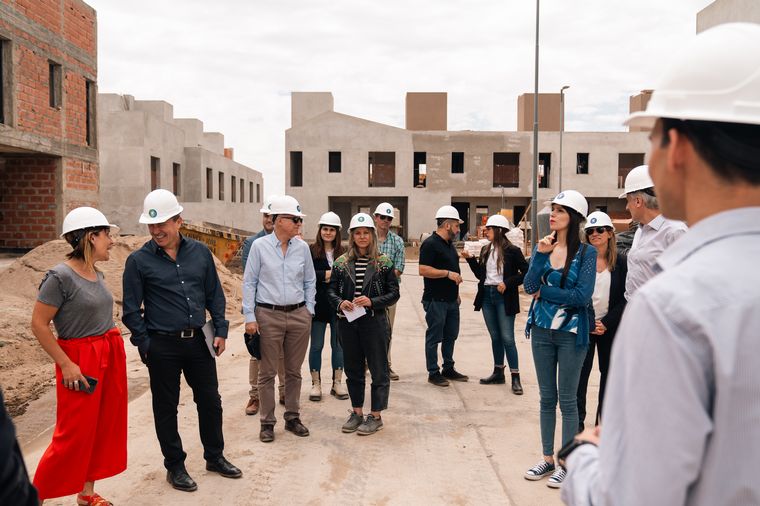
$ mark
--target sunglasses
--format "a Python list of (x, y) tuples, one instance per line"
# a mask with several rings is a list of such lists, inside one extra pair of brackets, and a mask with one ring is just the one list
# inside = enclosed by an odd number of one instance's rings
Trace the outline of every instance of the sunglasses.
[(392, 217), (383, 215), (376, 215), (380, 220), (385, 221), (392, 221), (393, 219)]
[(303, 219), (300, 217), (282, 217), (289, 220), (290, 220), (295, 224), (299, 224), (303, 222)]
[(610, 230), (609, 227), (594, 227), (590, 228), (586, 228), (585, 231), (586, 235), (593, 235), (591, 234), (595, 232), (598, 234), (602, 234), (607, 231)]

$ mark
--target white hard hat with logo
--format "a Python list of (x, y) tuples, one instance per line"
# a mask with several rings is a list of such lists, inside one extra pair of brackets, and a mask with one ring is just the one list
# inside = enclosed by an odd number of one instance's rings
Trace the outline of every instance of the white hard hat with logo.
[(287, 195), (275, 197), (269, 206), (269, 214), (276, 215), (291, 215), (297, 217), (305, 217), (306, 215), (301, 212), (301, 207), (297, 200), (294, 197)]
[(320, 225), (325, 225), (340, 228), (342, 227), (341, 219), (336, 213), (332, 212), (327, 212), (322, 215), (318, 223)]
[(657, 84), (645, 111), (631, 114), (624, 124), (631, 126), (645, 126), (652, 127), (657, 118), (740, 123), (745, 124), (760, 124), (760, 25), (752, 23), (726, 23), (711, 28), (697, 35), (680, 53)]
[(354, 230), (355, 228), (359, 228), (363, 227), (375, 229), (374, 221), (368, 214), (364, 213), (358, 213), (352, 217), (349, 226), (349, 230)]
[(158, 189), (149, 193), (144, 200), (144, 206), (142, 215), (140, 217), (139, 222), (143, 224), (155, 224), (162, 223), (173, 217), (178, 215), (183, 211), (183, 207), (179, 204), (175, 195), (170, 191), (163, 189)]
[(607, 214), (601, 211), (594, 211), (588, 215), (586, 223), (584, 228), (586, 229), (598, 227), (609, 227), (614, 229), (611, 219)]
[(489, 217), (486, 223), (485, 227), (498, 227), (503, 228), (509, 230), (513, 228), (508, 219), (501, 214), (497, 214)]
[(444, 205), (437, 210), (435, 217), (437, 219), (448, 219), (457, 220), (460, 224), (465, 223), (460, 218), (460, 216), (456, 208), (450, 205)]
[(375, 210), (374, 214), (376, 215), (387, 216), (393, 218), (395, 218), (393, 206), (390, 203), (384, 202), (378, 205)]
[(649, 169), (648, 165), (640, 165), (631, 170), (625, 178), (624, 192), (618, 197), (622, 199), (627, 197), (626, 195), (633, 192), (640, 191), (654, 187), (653, 181), (649, 175)]
[(263, 205), (259, 212), (263, 214), (271, 214), (270, 207), (273, 201), (280, 197), (277, 195), (271, 195), (264, 199)]
[(120, 228), (114, 224), (110, 224), (104, 214), (100, 211), (91, 207), (79, 207), (69, 212), (63, 221), (61, 238), (70, 232), (90, 228), (109, 227), (116, 233)]
[(585, 218), (588, 212), (588, 205), (587, 201), (583, 195), (577, 191), (573, 190), (565, 190), (559, 194), (552, 200), (552, 204), (558, 204), (566, 208), (572, 209), (580, 214)]

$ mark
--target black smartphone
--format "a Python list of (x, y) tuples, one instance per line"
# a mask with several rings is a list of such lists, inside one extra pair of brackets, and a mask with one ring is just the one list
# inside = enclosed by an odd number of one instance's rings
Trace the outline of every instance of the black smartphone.
[[(84, 388), (79, 390), (81, 392), (89, 394), (92, 394), (94, 391), (98, 382), (99, 381), (95, 378), (84, 375), (88, 383), (88, 388)], [(62, 383), (65, 387), (65, 383), (63, 379)]]

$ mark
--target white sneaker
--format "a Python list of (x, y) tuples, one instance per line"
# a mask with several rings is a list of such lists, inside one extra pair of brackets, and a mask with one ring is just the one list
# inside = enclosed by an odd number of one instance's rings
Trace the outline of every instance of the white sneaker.
[(536, 481), (541, 479), (556, 470), (554, 464), (551, 464), (542, 459), (541, 461), (527, 471), (524, 475), (525, 479), (532, 481)]
[(558, 466), (552, 476), (548, 479), (547, 484), (548, 487), (557, 489), (560, 488), (563, 481), (567, 473), (564, 467)]

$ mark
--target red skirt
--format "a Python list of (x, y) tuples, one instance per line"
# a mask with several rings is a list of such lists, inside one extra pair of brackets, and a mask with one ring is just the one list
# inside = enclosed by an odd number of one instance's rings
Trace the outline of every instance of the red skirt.
[(69, 340), (58, 340), (59, 345), (71, 360), (78, 365), (83, 374), (97, 379), (98, 383), (93, 394), (71, 390), (62, 385), (62, 371), (56, 366), (57, 419), (52, 441), (40, 460), (33, 480), (41, 499), (45, 499), (71, 495), (82, 491), (85, 482), (103, 479), (124, 472), (127, 464), (127, 403), (126, 358), (122, 336), (117, 328), (113, 328), (103, 335)]

